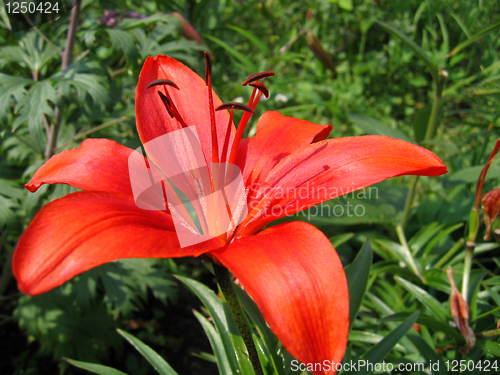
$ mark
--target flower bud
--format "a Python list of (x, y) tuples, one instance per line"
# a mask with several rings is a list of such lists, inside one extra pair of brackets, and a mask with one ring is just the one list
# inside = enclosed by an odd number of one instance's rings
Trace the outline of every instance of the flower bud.
[(486, 240), (490, 239), (492, 229), (492, 225), (498, 216), (500, 209), (500, 188), (497, 188), (483, 195), (481, 199), (481, 203), (484, 211), (484, 220), (486, 227), (486, 234), (484, 238)]

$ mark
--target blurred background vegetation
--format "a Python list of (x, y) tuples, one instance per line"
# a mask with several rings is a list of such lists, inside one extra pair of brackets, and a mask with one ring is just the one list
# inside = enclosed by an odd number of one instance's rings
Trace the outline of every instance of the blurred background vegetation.
[[(367, 291), (352, 330), (347, 358), (357, 358), (417, 309), (422, 312), (417, 329), (394, 346), (385, 360), (396, 363), (428, 360), (439, 354), (441, 359), (481, 359), (500, 356), (498, 336), (480, 340), (470, 354), (462, 355), (463, 338), (450, 326), (448, 266), (452, 266), (457, 285), (462, 277), (466, 221), (473, 203), (475, 182), (500, 132), (500, 3), (496, 0), (437, 0), (433, 1), (339, 0), (296, 1), (270, 0), (142, 0), (82, 0), (77, 15), (69, 11), (54, 21), (14, 33), (5, 8), (0, 8), (0, 304), (0, 374), (83, 374), (63, 361), (62, 357), (105, 363), (135, 375), (155, 373), (115, 331), (116, 327), (132, 333), (159, 352), (180, 374), (218, 374), (207, 353), (212, 350), (191, 309), (200, 309), (200, 301), (170, 275), (175, 274), (192, 277), (215, 289), (214, 279), (198, 259), (117, 261), (86, 273), (55, 290), (34, 298), (19, 294), (10, 269), (11, 255), (21, 234), (42, 205), (75, 190), (65, 185), (43, 186), (36, 194), (28, 193), (22, 186), (49, 156), (77, 146), (87, 137), (110, 138), (134, 149), (140, 145), (134, 120), (134, 92), (141, 66), (147, 56), (162, 54), (177, 58), (199, 73), (204, 73), (203, 50), (211, 51), (214, 88), (223, 101), (248, 100), (251, 92), (240, 85), (245, 78), (256, 71), (273, 70), (277, 75), (265, 82), (272, 95), (257, 107), (258, 115), (267, 110), (323, 124), (333, 123), (332, 137), (372, 134), (388, 135), (417, 143), (434, 151), (446, 164), (450, 173), (440, 178), (400, 178), (377, 185), (377, 197), (347, 196), (330, 201), (330, 206), (363, 205), (365, 215), (299, 215), (291, 218), (311, 221), (330, 237), (345, 265), (350, 264), (368, 237), (374, 252)], [(500, 315), (500, 262), (497, 243), (478, 241), (469, 290), (472, 325), (476, 333), (495, 329)], [(500, 163), (492, 163), (484, 192), (498, 184)], [(75, 31), (73, 48), (66, 41), (73, 25)], [(415, 191), (413, 201), (407, 202), (408, 189)], [(255, 115), (248, 135), (255, 134)]]

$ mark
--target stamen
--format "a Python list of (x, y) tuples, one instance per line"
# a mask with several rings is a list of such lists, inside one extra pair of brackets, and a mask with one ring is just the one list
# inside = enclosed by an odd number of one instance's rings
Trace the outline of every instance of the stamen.
[(242, 103), (234, 102), (228, 102), (230, 103), (225, 103), (216, 108), (215, 111), (223, 110), (228, 109), (234, 109), (246, 111), (253, 113), (254, 113), (254, 110), (248, 106)]
[(175, 117), (174, 116), (171, 110), (171, 103), (167, 96), (165, 96), (162, 92), (158, 91), (157, 93), (159, 94), (160, 98), (161, 99), (171, 118)]
[(146, 87), (149, 88), (150, 88), (154, 86), (163, 85), (167, 85), (173, 87), (178, 90), (179, 90), (179, 88), (173, 81), (166, 79), (158, 79), (153, 81)]
[(206, 65), (205, 66), (205, 78), (206, 86), (210, 85), (209, 84), (211, 74), (212, 70), (212, 67), (210, 58), (207, 52), (205, 50), (204, 52), (204, 56)]
[[(226, 138), (224, 143), (223, 150), (221, 158), (221, 163), (225, 163), (227, 158), (227, 152), (229, 147), (229, 143), (231, 132), (231, 126), (233, 121), (234, 113), (234, 109), (232, 106), (230, 109), (230, 116), (226, 132)], [(221, 110), (221, 107), (225, 105), (223, 103), (223, 105), (217, 108), (216, 110)]]
[[(239, 124), (232, 144), (231, 151), (229, 156), (228, 163), (233, 164), (235, 163), (237, 155), (237, 149), (238, 151), (240, 141), (242, 137), (245, 126), (249, 119), (252, 114), (246, 110), (243, 114)], [(254, 88), (248, 103), (248, 107), (252, 106), (256, 93), (258, 89), (254, 87)]]
[(231, 133), (231, 127), (234, 115), (234, 109), (238, 110), (242, 110), (247, 112), (254, 113), (254, 110), (248, 106), (244, 104), (235, 102), (228, 102), (230, 103), (225, 103), (221, 105), (215, 109), (216, 111), (230, 109), (230, 117), (226, 133), (226, 137), (223, 148), (223, 152), (221, 158), (222, 163), (226, 162), (227, 153), (229, 148), (229, 141)]
[(182, 127), (186, 129), (187, 125), (181, 116), (170, 97), (167, 91), (167, 95), (166, 95), (161, 92), (159, 90), (158, 93), (170, 116), (178, 121)]
[[(247, 106), (253, 110), (250, 112), (246, 110), (241, 119), (236, 132), (233, 142), (228, 162), (234, 164), (236, 160), (239, 146), (245, 128), (247, 124), (259, 101), (261, 95), (264, 94), (268, 99), (269, 95), (269, 92), (265, 85), (258, 81), (261, 79), (274, 76), (274, 72), (270, 71), (266, 71), (264, 72), (260, 72), (253, 74), (246, 79), (242, 85), (242, 86), (251, 85), (254, 89), (250, 99)], [(259, 91), (255, 100), (254, 99), (258, 89)]]
[(243, 82), (242, 86), (245, 86), (250, 84), (251, 83), (267, 77), (270, 77), (275, 75), (275, 73), (271, 71), (264, 71), (266, 72), (261, 72), (255, 73), (250, 76)]
[(217, 130), (215, 118), (215, 114), (213, 100), (213, 95), (211, 83), (211, 62), (208, 53), (205, 51), (204, 53), (206, 65), (205, 70), (205, 80), (208, 91), (209, 105), (209, 109), (211, 124), (212, 146), (212, 163), (219, 163), (218, 144), (217, 134)]
[(267, 98), (269, 98), (269, 91), (265, 85), (261, 82), (252, 82), (254, 83), (250, 83), (249, 85), (255, 88), (259, 89), (260, 92)]

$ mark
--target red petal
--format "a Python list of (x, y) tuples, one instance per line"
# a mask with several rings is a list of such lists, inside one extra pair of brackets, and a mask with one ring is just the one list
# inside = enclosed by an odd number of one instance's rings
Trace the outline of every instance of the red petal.
[(132, 195), (131, 185), (129, 177), (128, 158), (133, 150), (107, 139), (86, 139), (79, 148), (62, 152), (53, 156), (37, 170), (30, 183), (24, 185), (29, 191), (34, 192), (42, 185), (47, 183), (51, 184), (60, 183), (68, 184), (81, 189), (91, 191), (102, 191)]
[(252, 210), (240, 227), (244, 229), (236, 235), (253, 234), (268, 223), (280, 217), (286, 216), (344, 194), (355, 191), (389, 178), (404, 175), (417, 175), (436, 176), (446, 173), (447, 169), (439, 158), (433, 153), (415, 144), (384, 136), (364, 136), (332, 139), (319, 142), (303, 148), (283, 160), (275, 167), (253, 195), (254, 199), (248, 203)]
[(345, 352), (349, 326), (349, 301), (347, 284), (342, 265), (335, 250), (328, 239), (320, 231), (310, 224), (299, 222), (290, 222), (266, 229), (257, 235), (239, 238), (226, 247), (211, 253), (238, 278), (248, 293), (255, 301), (270, 327), (288, 351), (302, 363), (322, 363), (326, 361), (340, 363)]
[[(138, 85), (136, 91), (136, 119), (138, 132), (143, 144), (167, 133), (181, 128), (177, 121), (169, 115), (157, 92), (161, 91), (165, 94), (167, 89), (173, 101), (181, 116), (188, 126), (195, 125), (206, 160), (212, 161), (211, 141), (211, 127), (208, 103), (208, 92), (204, 80), (190, 69), (181, 63), (167, 56), (148, 57), (145, 62), (140, 74)], [(215, 115), (217, 127), (219, 150), (219, 155), (222, 155), (222, 150), (226, 136), (229, 115), (229, 111), (217, 111)], [(168, 79), (172, 81), (178, 86), (180, 90), (170, 87), (164, 87), (158, 86), (147, 88), (147, 85), (157, 79)], [(215, 109), (223, 102), (213, 92)], [(231, 133), (230, 145), (234, 134), (234, 125), (231, 125)]]
[(259, 119), (257, 123), (257, 131), (256, 136), (242, 140), (238, 152), (238, 158), (236, 163), (242, 170), (244, 181), (250, 183), (256, 183), (264, 180), (272, 169), (282, 160), (297, 150), (312, 143), (325, 139), (332, 129), (331, 125), (323, 126), (306, 121), (284, 116), (277, 112), (265, 112)]
[(192, 256), (197, 256), (209, 250), (224, 245), (219, 238), (186, 248), (180, 248), (170, 215), (162, 211), (148, 211), (137, 208), (133, 198), (125, 195), (91, 192), (77, 192), (51, 202), (42, 208), (20, 239), (13, 260), (13, 268), (20, 290), (30, 295), (40, 294), (60, 285), (74, 276), (82, 272), (111, 261), (124, 258), (162, 258)]

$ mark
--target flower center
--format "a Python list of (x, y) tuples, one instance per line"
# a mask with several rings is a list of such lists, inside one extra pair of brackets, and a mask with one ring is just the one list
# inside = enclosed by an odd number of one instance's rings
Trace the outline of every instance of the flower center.
[[(239, 146), (246, 126), (258, 103), (262, 94), (268, 97), (269, 93), (265, 85), (258, 80), (275, 75), (270, 71), (253, 74), (245, 80), (242, 86), (250, 85), (254, 88), (248, 104), (234, 103), (225, 103), (215, 108), (211, 80), (211, 64), (209, 56), (205, 51), (205, 85), (207, 89), (210, 121), (211, 147), (212, 155), (211, 160), (207, 160), (207, 155), (203, 155), (206, 166), (211, 165), (208, 170), (206, 178), (195, 178), (197, 173), (203, 175), (204, 171), (194, 173), (188, 172), (196, 187), (197, 194), (200, 208), (203, 218), (199, 217), (199, 221), (204, 221), (202, 233), (220, 237), (229, 242), (237, 227), (244, 219), (246, 215), (246, 189), (241, 177), (241, 172), (235, 164), (237, 159)], [(170, 117), (176, 119), (185, 133), (185, 139), (192, 147), (199, 143), (192, 130), (182, 117), (174, 103), (167, 87), (163, 92), (157, 92)], [(215, 111), (229, 110), (230, 114), (225, 137), (220, 154)], [(174, 89), (180, 90), (176, 83), (168, 79), (156, 79), (146, 87), (162, 86), (169, 86)], [(244, 111), (234, 136), (232, 144), (230, 144), (235, 109)], [(179, 219), (184, 225), (190, 220)], [(171, 211), (176, 209), (169, 204)], [(192, 155), (184, 155), (189, 159)], [(176, 196), (174, 201), (180, 201)], [(211, 189), (211, 194), (206, 193)], [(175, 213), (179, 215), (179, 209)], [(201, 189), (200, 186), (207, 186)], [(192, 227), (196, 232), (201, 233)], [(201, 183), (202, 179), (206, 183)]]

